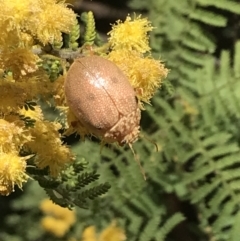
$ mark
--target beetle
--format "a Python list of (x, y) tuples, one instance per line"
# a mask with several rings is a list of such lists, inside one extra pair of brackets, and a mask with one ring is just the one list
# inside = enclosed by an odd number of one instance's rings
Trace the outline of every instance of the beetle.
[(79, 58), (75, 60), (68, 71), (65, 82), (65, 94), (67, 102), (71, 110), (84, 127), (92, 134), (102, 138), (104, 142), (108, 143), (117, 142), (119, 145), (130, 144), (136, 141), (139, 135), (141, 113), (138, 104), (136, 94), (128, 79), (120, 69), (111, 61), (99, 56), (94, 55)]
[(66, 78), (64, 86), (66, 99), (70, 109), (84, 128), (90, 133), (102, 139), (106, 143), (111, 143), (116, 142), (120, 145), (128, 144), (134, 155), (134, 157), (138, 164), (145, 180), (146, 180), (146, 176), (141, 164), (132, 147), (132, 144), (138, 139), (140, 131), (140, 126), (141, 112), (136, 94), (128, 79), (120, 69), (119, 67), (109, 60), (99, 56), (93, 55), (76, 59), (69, 69)]

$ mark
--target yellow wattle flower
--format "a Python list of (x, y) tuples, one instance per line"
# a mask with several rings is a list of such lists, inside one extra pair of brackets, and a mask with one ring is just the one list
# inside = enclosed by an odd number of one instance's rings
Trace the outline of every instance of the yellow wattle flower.
[(109, 226), (104, 229), (99, 235), (97, 235), (96, 230), (94, 226), (90, 226), (84, 229), (81, 241), (124, 241), (126, 240), (126, 236), (124, 232), (121, 228), (117, 227), (116, 222), (112, 222)]
[(126, 240), (126, 236), (124, 232), (121, 228), (117, 227), (115, 222), (113, 222), (106, 228), (102, 231), (99, 237), (98, 241), (122, 241)]
[(48, 232), (59, 238), (64, 236), (68, 231), (71, 226), (76, 222), (76, 216), (74, 211), (66, 208), (61, 207), (58, 205), (54, 204), (51, 200), (47, 199), (44, 199), (40, 204), (40, 208), (45, 215), (41, 220), (41, 224), (44, 229)]
[[(41, 46), (51, 43), (60, 42), (62, 39), (62, 33), (69, 33), (76, 21), (76, 15), (71, 9), (66, 7), (65, 1), (51, 0), (0, 0), (1, 11), (0, 16), (0, 87), (1, 91), (0, 98), (0, 127), (0, 194), (6, 195), (13, 191), (15, 184), (21, 187), (23, 182), (28, 178), (25, 173), (26, 163), (26, 158), (20, 157), (19, 153), (22, 149), (36, 154), (35, 162), (38, 167), (43, 168), (48, 166), (52, 176), (57, 176), (67, 163), (71, 162), (74, 158), (67, 146), (63, 145), (59, 131), (61, 125), (55, 122), (44, 121), (40, 106), (35, 107), (34, 111), (29, 110), (25, 111), (22, 107), (29, 101), (35, 101), (40, 97), (47, 100), (53, 96), (53, 84), (49, 81), (49, 77), (46, 71), (40, 65), (41, 60), (36, 51), (33, 51), (33, 46), (37, 43)], [(28, 125), (26, 118), (27, 116), (36, 121), (33, 125)], [(59, 14), (52, 14), (55, 12)]]
[[(44, 44), (58, 42), (62, 41), (62, 32), (69, 33), (73, 26), (76, 18), (74, 13), (70, 8), (66, 8), (66, 4), (60, 1), (55, 0), (51, 3), (44, 6), (42, 11), (37, 14), (34, 24), (30, 25), (29, 28), (32, 32), (37, 34), (37, 38)], [(57, 13), (58, 14), (53, 14), (53, 11)]]
[(28, 73), (32, 73), (36, 71), (38, 68), (37, 63), (41, 60), (38, 56), (34, 54), (30, 48), (22, 47), (23, 48), (19, 48), (3, 49), (0, 53), (1, 56), (2, 54), (2, 58), (0, 58), (0, 64), (1, 68), (7, 69), (8, 71), (12, 71), (12, 72), (16, 78), (20, 77), (22, 75), (27, 75)]
[(97, 239), (96, 230), (94, 226), (90, 226), (86, 228), (85, 228), (83, 232), (81, 241), (97, 241)]
[(134, 50), (140, 53), (144, 53), (150, 51), (149, 42), (148, 31), (152, 31), (153, 27), (151, 25), (150, 21), (146, 18), (141, 18), (141, 15), (132, 19), (129, 15), (126, 19), (125, 22), (118, 20), (116, 24), (112, 26), (112, 30), (107, 34), (110, 35), (110, 36), (108, 41), (110, 45), (110, 47), (114, 50), (124, 49), (130, 51)]
[(112, 30), (108, 33), (110, 36), (108, 40), (111, 50), (109, 54), (105, 57), (118, 65), (119, 68), (125, 73), (134, 89), (136, 90), (136, 94), (138, 98), (141, 102), (140, 105), (142, 109), (144, 109), (142, 101), (150, 104), (150, 100), (156, 92), (160, 87), (163, 80), (168, 75), (168, 70), (160, 60), (156, 60), (151, 57), (150, 52), (149, 39), (148, 32), (153, 30), (150, 21), (145, 18), (141, 18), (141, 16), (135, 17), (133, 19), (129, 15), (123, 23), (119, 20), (114, 26), (113, 24)]
[(8, 122), (7, 120), (1, 119), (0, 120), (0, 151), (7, 153), (18, 153), (24, 144), (30, 141), (31, 141), (32, 137), (22, 128), (24, 127), (19, 126), (15, 123)]
[(42, 225), (43, 229), (50, 233), (59, 238), (63, 237), (69, 229), (69, 225), (63, 220), (54, 218), (55, 217), (48, 216), (43, 218), (42, 217), (41, 223), (41, 227)]
[(26, 165), (26, 161), (30, 156), (25, 157), (21, 157), (16, 153), (7, 153), (0, 151), (0, 194), (3, 195), (8, 195), (12, 192), (14, 191), (14, 186), (16, 185), (20, 188), (22, 188), (22, 184), (27, 181), (28, 177), (26, 173), (25, 174)]
[(43, 199), (40, 204), (40, 208), (46, 215), (50, 215), (58, 219), (62, 219), (63, 220), (70, 225), (74, 224), (76, 221), (76, 215), (74, 210), (69, 210), (68, 208), (64, 208), (58, 205), (53, 203), (52, 201), (48, 199)]
[[(51, 43), (55, 41), (61, 41), (61, 32), (70, 33), (71, 27), (74, 23), (76, 17), (74, 13), (71, 9), (67, 8), (63, 1), (51, 0), (46, 1), (36, 0), (21, 0), (23, 1), (15, 0), (11, 0), (7, 1), (3, 0), (0, 0), (1, 11), (0, 16), (0, 29), (1, 33), (0, 40), (0, 45), (3, 44), (8, 40), (12, 43), (21, 43), (21, 33), (26, 32), (38, 39), (38, 40), (44, 44)], [(10, 34), (11, 38), (15, 32), (16, 37), (16, 41), (12, 38), (8, 39), (7, 38)], [(53, 14), (53, 12), (57, 12), (59, 14)]]
[(29, 132), (34, 139), (25, 145), (34, 153), (36, 153), (36, 156), (34, 160), (37, 166), (41, 169), (46, 168), (44, 167), (49, 167), (50, 173), (53, 177), (57, 177), (61, 170), (68, 164), (74, 160), (74, 157), (68, 147), (62, 143), (61, 138), (59, 131), (61, 127), (60, 123), (40, 120), (40, 121), (37, 120), (34, 124), (34, 128), (29, 128)]

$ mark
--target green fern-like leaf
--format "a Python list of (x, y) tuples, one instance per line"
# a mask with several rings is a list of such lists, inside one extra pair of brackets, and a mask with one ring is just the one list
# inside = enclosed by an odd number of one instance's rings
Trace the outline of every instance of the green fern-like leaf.
[(202, 6), (213, 6), (217, 8), (229, 11), (233, 13), (237, 13), (240, 14), (240, 7), (238, 3), (233, 1), (219, 0), (220, 1), (208, 0), (196, 0), (198, 1), (196, 2)]
[(81, 174), (83, 175), (78, 176), (78, 182), (77, 186), (82, 188), (83, 187), (96, 180), (99, 178), (99, 173), (98, 175), (95, 171), (91, 173), (86, 173), (88, 172)]
[(84, 22), (85, 26), (85, 30), (83, 38), (83, 43), (86, 45), (93, 45), (94, 42), (96, 37), (95, 22), (95, 20), (92, 12), (91, 11), (87, 13), (83, 13), (81, 16), (81, 20)]
[(185, 217), (180, 213), (176, 213), (170, 217), (159, 230), (157, 230), (156, 234), (156, 238), (157, 240), (162, 241), (166, 239), (166, 235), (171, 232), (174, 227), (179, 223), (185, 220)]
[(97, 186), (84, 191), (82, 193), (78, 194), (78, 198), (81, 199), (86, 200), (84, 199), (90, 198), (88, 199), (93, 199), (97, 197), (106, 193), (110, 187), (110, 185), (108, 184), (101, 184)]

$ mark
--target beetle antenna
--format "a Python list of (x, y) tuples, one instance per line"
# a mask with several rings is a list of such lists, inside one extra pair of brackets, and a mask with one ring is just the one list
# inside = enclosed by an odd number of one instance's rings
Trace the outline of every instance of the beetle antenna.
[(153, 140), (142, 134), (141, 137), (146, 139), (148, 141), (154, 145), (155, 145), (156, 151), (157, 152), (159, 152), (159, 149), (157, 143), (153, 141)]
[(136, 161), (139, 166), (144, 179), (146, 182), (146, 175), (144, 170), (137, 155), (136, 154), (131, 144), (129, 142), (128, 144), (134, 156), (135, 161)]

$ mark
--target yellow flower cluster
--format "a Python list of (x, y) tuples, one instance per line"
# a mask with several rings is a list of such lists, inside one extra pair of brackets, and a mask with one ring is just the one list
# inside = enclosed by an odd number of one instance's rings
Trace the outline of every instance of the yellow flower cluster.
[(139, 100), (144, 102), (149, 103), (152, 97), (160, 86), (164, 78), (166, 78), (168, 71), (161, 62), (161, 61), (153, 59), (150, 55), (149, 51), (150, 51), (148, 32), (153, 30), (153, 28), (150, 23), (146, 18), (137, 17), (133, 19), (129, 16), (125, 19), (125, 22), (117, 21), (117, 24), (113, 26), (112, 30), (109, 33), (109, 43), (112, 50), (107, 57), (110, 60), (117, 64), (120, 68), (126, 75), (128, 77), (131, 84), (135, 89)]
[(60, 135), (58, 131), (61, 127), (60, 123), (55, 122), (51, 122), (43, 120), (43, 115), (39, 106), (37, 106), (34, 111), (30, 110), (26, 111), (25, 109), (21, 109), (20, 114), (24, 115), (25, 117), (29, 117), (35, 120), (34, 128), (28, 129), (29, 133), (32, 137), (32, 141), (31, 139), (26, 145), (25, 143), (25, 148), (29, 149), (36, 154), (35, 160), (35, 164), (40, 168), (49, 167), (51, 175), (55, 178), (59, 173), (65, 166), (67, 164), (73, 160), (74, 158), (67, 146), (63, 145), (60, 139)]
[(18, 153), (24, 144), (28, 142), (32, 139), (30, 135), (28, 134), (26, 130), (25, 130), (19, 126), (15, 125), (15, 124), (3, 119), (0, 119), (0, 150), (5, 153), (7, 153), (11, 152)]
[(24, 183), (27, 179), (27, 175), (25, 173), (26, 164), (26, 160), (30, 156), (24, 157), (20, 157), (19, 152), (23, 145), (31, 140), (31, 136), (25, 131), (21, 127), (17, 126), (13, 123), (9, 122), (6, 120), (0, 119), (0, 194), (4, 195), (8, 195), (10, 193), (14, 190), (14, 185), (17, 184), (21, 189), (23, 181)]
[(82, 236), (82, 240), (80, 241), (122, 241), (126, 240), (126, 237), (124, 232), (121, 228), (117, 227), (115, 222), (114, 222), (105, 229), (98, 235), (97, 234), (94, 226), (91, 226), (85, 229)]
[[(0, 32), (1, 30), (0, 44), (1, 46), (6, 45), (20, 46), (24, 47), (30, 44), (34, 37), (44, 44), (57, 42), (61, 41), (61, 32), (69, 32), (73, 24), (75, 18), (74, 14), (62, 1), (52, 0), (0, 0), (1, 11), (0, 18)], [(7, 38), (13, 36), (16, 38)]]
[(153, 28), (150, 23), (146, 18), (141, 18), (141, 16), (139, 16), (133, 19), (129, 16), (127, 16), (127, 17), (124, 23), (123, 23), (119, 20), (118, 20), (116, 25), (113, 25), (112, 29), (108, 34), (110, 35), (109, 39), (109, 43), (114, 50), (121, 50), (125, 49), (128, 51), (136, 50), (137, 52), (144, 53), (150, 51), (150, 47), (148, 41), (148, 32), (153, 30)]
[(41, 223), (41, 227), (42, 225), (43, 229), (50, 233), (59, 238), (63, 237), (68, 231), (71, 226), (76, 222), (76, 219), (75, 212), (70, 210), (66, 208), (61, 207), (53, 203), (51, 200), (46, 199), (41, 202), (40, 207), (42, 211), (46, 216), (42, 218)]
[[(123, 241), (126, 240), (126, 236), (124, 232), (121, 228), (117, 227), (116, 222), (112, 222), (109, 226), (104, 229), (100, 234), (97, 233), (95, 228), (94, 226), (90, 226), (84, 229), (81, 240), (78, 241)], [(70, 238), (69, 241), (77, 241), (79, 240), (75, 238)]]
[(0, 77), (0, 114), (4, 112), (4, 116), (8, 115), (14, 112), (18, 112), (19, 108), (23, 106), (26, 100), (30, 100), (35, 99), (40, 95), (43, 97), (50, 94), (52, 88), (48, 79), (46, 75), (38, 76), (26, 76), (22, 77), (20, 81), (14, 79), (12, 73), (8, 74)]
[(22, 189), (22, 183), (27, 181), (28, 177), (25, 172), (26, 164), (26, 159), (30, 157), (19, 157), (19, 155), (13, 152), (7, 153), (0, 151), (0, 193), (3, 195), (7, 195), (13, 191), (14, 191), (14, 185), (18, 185), (20, 189), (21, 187)]
[[(58, 131), (62, 126), (58, 123), (45, 121), (40, 106), (36, 106), (34, 110), (29, 109), (26, 111), (23, 107), (28, 101), (37, 101), (39, 97), (47, 99), (53, 95), (54, 91), (54, 87), (45, 71), (40, 66), (41, 59), (33, 50), (37, 42), (40, 47), (49, 44), (53, 44), (62, 40), (62, 32), (68, 33), (72, 28), (76, 20), (76, 16), (72, 10), (66, 7), (63, 1), (53, 0), (0, 0), (1, 11), (0, 12), (0, 121), (0, 195), (8, 195), (14, 190), (14, 186), (17, 185), (22, 189), (22, 183), (26, 181), (28, 177), (26, 173), (27, 160), (33, 155), (23, 156), (19, 153), (33, 153), (35, 163), (39, 168), (49, 167), (52, 176), (57, 176), (62, 169), (66, 164), (74, 159), (68, 147), (63, 145)], [(30, 120), (35, 125), (27, 126), (27, 120)]]
[(74, 158), (69, 149), (61, 143), (60, 136), (58, 131), (61, 127), (59, 123), (44, 121), (42, 112), (40, 107), (36, 105), (35, 110), (30, 110), (26, 111), (24, 108), (19, 110), (18, 114), (30, 118), (35, 121), (34, 127), (30, 128), (24, 128), (24, 122), (18, 119), (18, 116), (11, 116), (11, 115), (4, 117), (7, 119), (0, 119), (0, 195), (7, 195), (14, 191), (14, 186), (15, 184), (22, 188), (22, 183), (26, 181), (28, 177), (25, 172), (26, 166), (27, 165), (26, 160), (33, 156), (31, 155), (24, 157), (19, 156), (19, 152), (22, 150), (30, 150), (31, 152), (36, 153), (34, 160), (36, 165), (40, 168), (49, 167), (52, 176), (57, 176), (67, 163), (71, 162)]
[[(1, 11), (0, 16), (0, 30), (1, 34), (0, 39), (0, 69), (9, 70), (13, 72), (16, 77), (20, 74), (25, 74), (33, 72), (37, 69), (37, 63), (40, 59), (35, 55), (31, 51), (33, 45), (36, 40), (43, 44), (59, 42), (62, 40), (61, 32), (69, 32), (76, 18), (74, 13), (66, 7), (64, 3), (56, 0), (8, 0), (10, 1), (0, 0)], [(58, 14), (53, 14), (54, 12)]]
[[(66, 208), (61, 207), (55, 204), (49, 199), (44, 199), (40, 204), (40, 209), (45, 215), (41, 220), (41, 225), (44, 230), (59, 238), (62, 238), (68, 232), (70, 228), (76, 221), (76, 216), (75, 212)], [(124, 232), (121, 228), (117, 227), (116, 222), (112, 222), (109, 226), (104, 229), (99, 235), (94, 226), (90, 226), (85, 229), (82, 234), (81, 241), (123, 241), (127, 239)], [(70, 238), (71, 241), (78, 241), (74, 238)]]

